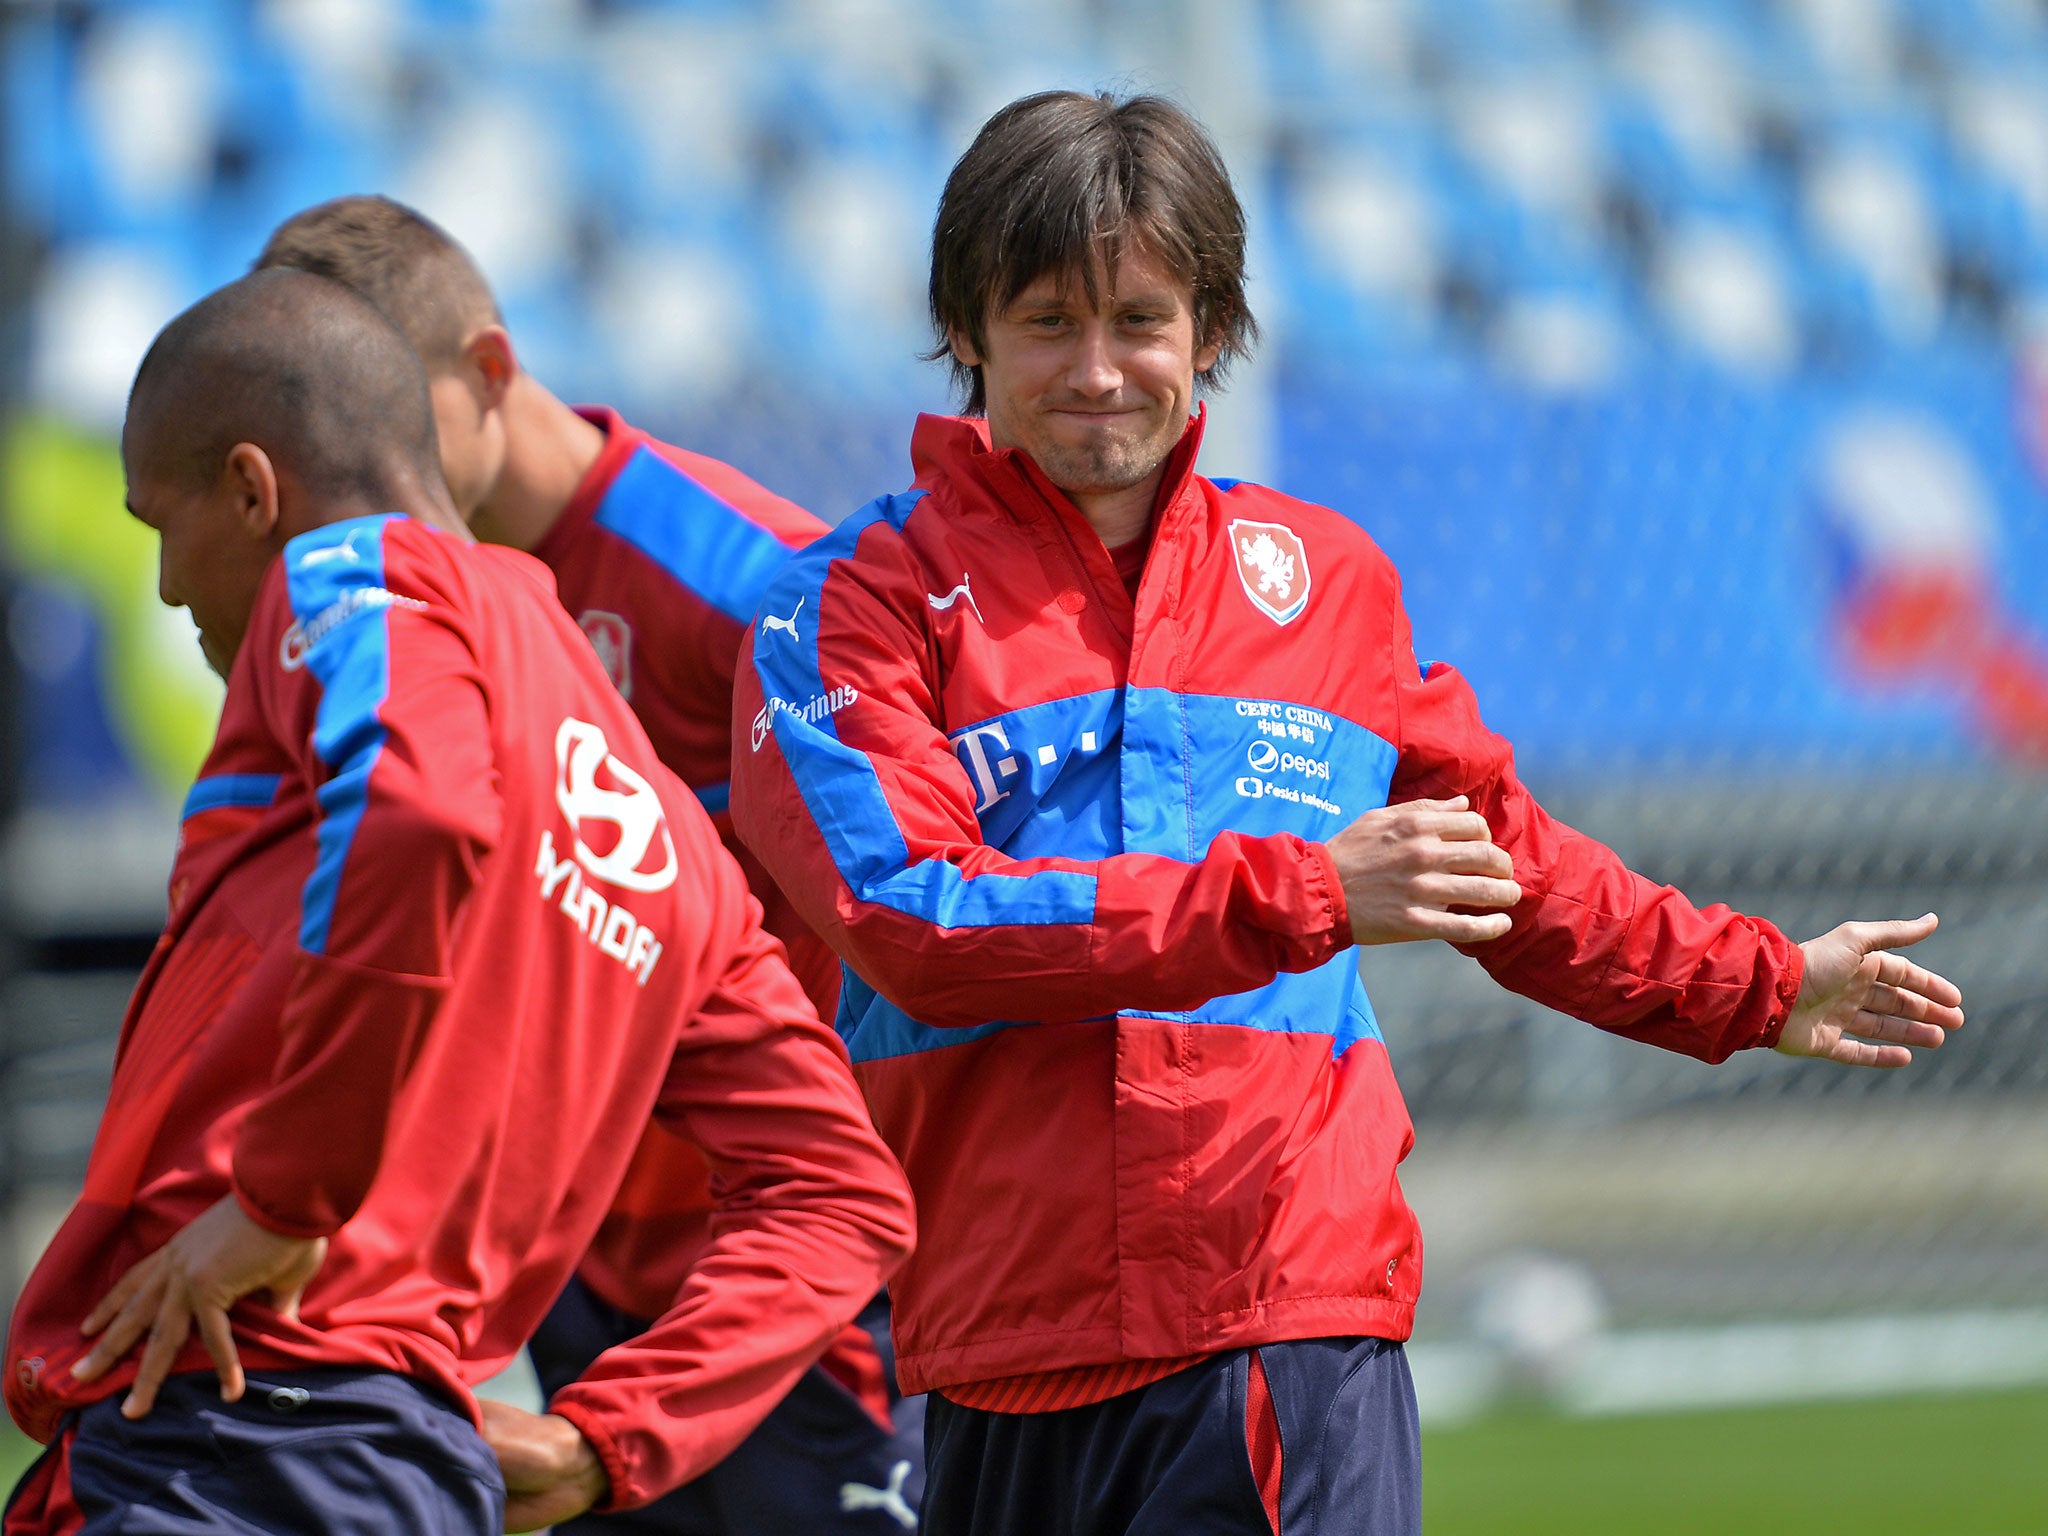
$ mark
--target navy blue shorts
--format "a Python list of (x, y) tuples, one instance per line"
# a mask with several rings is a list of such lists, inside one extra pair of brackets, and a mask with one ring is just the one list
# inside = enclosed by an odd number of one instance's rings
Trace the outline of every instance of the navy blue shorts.
[(30, 1470), (10, 1502), (5, 1529), (57, 1536), (245, 1536), (251, 1532), (289, 1532), (296, 1536), (496, 1536), (503, 1528), (505, 1489), (494, 1457), (461, 1410), (403, 1377), (383, 1371), (317, 1369), (250, 1374), (242, 1400), (223, 1404), (212, 1373), (179, 1374), (166, 1382), (150, 1415), (132, 1423), (119, 1415), (120, 1394), (68, 1416), (58, 1443)]
[[(722, 1463), (692, 1482), (639, 1509), (585, 1516), (554, 1528), (562, 1536), (619, 1536), (627, 1532), (666, 1536), (755, 1536), (759, 1533), (801, 1533), (806, 1536), (895, 1536), (916, 1528), (915, 1512), (922, 1482), (921, 1445), (884, 1430), (851, 1391), (814, 1366), (753, 1433)], [(579, 1280), (573, 1279), (528, 1346), (547, 1397), (578, 1376), (600, 1353), (644, 1331), (647, 1324), (602, 1302)], [(887, 1379), (894, 1380), (884, 1320), (863, 1315), (862, 1321), (877, 1338)]]
[(927, 1536), (1293, 1536), (1417, 1536), (1421, 1529), (1419, 1425), (1406, 1357), (1400, 1345), (1378, 1339), (1315, 1339), (1228, 1351), (1150, 1385), (1090, 1406), (1044, 1413), (1006, 1414), (964, 1408), (932, 1392), (927, 1413), (927, 1482), (922, 1524)]

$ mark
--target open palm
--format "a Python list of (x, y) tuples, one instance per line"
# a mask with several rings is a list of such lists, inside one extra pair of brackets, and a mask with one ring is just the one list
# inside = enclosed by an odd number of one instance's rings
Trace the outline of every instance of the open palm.
[(1936, 1048), (1964, 1022), (1959, 989), (1948, 980), (1889, 951), (1916, 943), (1934, 932), (1939, 920), (1932, 913), (1911, 921), (1847, 922), (1801, 946), (1806, 961), (1801, 990), (1776, 1048), (1787, 1054), (1822, 1058), (1849, 1065), (1896, 1069), (1912, 1061), (1911, 1047)]

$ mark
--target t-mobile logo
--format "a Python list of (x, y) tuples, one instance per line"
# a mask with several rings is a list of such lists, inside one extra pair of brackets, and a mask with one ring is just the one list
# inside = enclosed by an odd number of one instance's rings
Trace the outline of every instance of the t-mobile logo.
[(992, 722), (965, 730), (954, 738), (954, 745), (977, 792), (976, 815), (983, 815), (1010, 792), (1002, 786), (1019, 772), (1018, 759), (1010, 754), (1012, 749), (1004, 727), (1000, 722)]

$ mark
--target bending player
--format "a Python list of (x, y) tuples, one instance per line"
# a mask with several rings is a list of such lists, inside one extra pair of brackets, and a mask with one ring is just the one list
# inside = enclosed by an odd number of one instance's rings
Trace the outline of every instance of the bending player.
[[(732, 677), (747, 623), (788, 554), (826, 531), (821, 521), (718, 461), (652, 440), (607, 409), (573, 410), (521, 369), (490, 289), (466, 251), (433, 222), (386, 197), (349, 196), (308, 208), (278, 226), (256, 267), (295, 267), (341, 281), (380, 307), (413, 344), (426, 366), (435, 403), (440, 456), (456, 505), (478, 537), (531, 552), (553, 570), (560, 595), (644, 725), (660, 760), (697, 793), (738, 858), (821, 1018), (834, 1016), (839, 963), (729, 831)], [(878, 1300), (725, 1464), (631, 1520), (639, 1528), (695, 1536), (775, 1530), (895, 1532), (921, 1486), (921, 1441), (891, 1425), (894, 1371), (887, 1359), (887, 1306)], [(574, 1379), (601, 1351), (639, 1333), (674, 1293), (708, 1237), (707, 1167), (699, 1150), (652, 1125), (590, 1252), (531, 1344), (544, 1390)], [(622, 1523), (592, 1519), (590, 1532)]]
[[(665, 770), (531, 560), (469, 542), (441, 484), (426, 382), (410, 346), (372, 307), (335, 282), (272, 271), (224, 288), (167, 326), (139, 370), (122, 445), (132, 511), (161, 537), (163, 599), (189, 608), (229, 689), (217, 742), (187, 802), (167, 927), (131, 1005), (84, 1194), (24, 1290), (11, 1322), (5, 1392), (15, 1420), (51, 1447), (9, 1502), (7, 1534), (117, 1529), (488, 1532), (648, 1501), (726, 1456), (863, 1304), (910, 1241), (910, 1209), (898, 1169), (873, 1135), (835, 1038), (816, 1021), (701, 808)], [(514, 1355), (587, 1247), (650, 1115), (704, 1146), (718, 1172), (713, 1236), (659, 1322), (558, 1392), (544, 1417), (489, 1405), (487, 1448), (469, 1388)]]
[(732, 807), (741, 833), (849, 966), (839, 1022), (880, 1129), (903, 1160), (919, 1204), (922, 1247), (891, 1287), (903, 1386), (929, 1390), (925, 1530), (936, 1535), (1419, 1530), (1418, 1426), (1403, 1351), (1421, 1281), (1421, 1241), (1395, 1175), (1412, 1137), (1352, 946), (1438, 938), (1460, 944), (1502, 984), (1614, 1032), (1714, 1061), (1752, 1046), (1892, 1067), (1962, 1023), (1956, 988), (1888, 951), (1931, 933), (1935, 921), (1847, 925), (1799, 947), (1762, 920), (1694, 906), (1543, 813), (1454, 669), (1416, 661), (1393, 567), (1352, 520), (1264, 488), (1197, 476), (1196, 388), (1254, 336), (1243, 288), (1244, 219), (1219, 157), (1195, 121), (1168, 102), (1055, 93), (1015, 102), (991, 119), (949, 177), (932, 237), (932, 313), (976, 418), (920, 420), (912, 441), (915, 488), (877, 501), (798, 556), (772, 586), (740, 673)]

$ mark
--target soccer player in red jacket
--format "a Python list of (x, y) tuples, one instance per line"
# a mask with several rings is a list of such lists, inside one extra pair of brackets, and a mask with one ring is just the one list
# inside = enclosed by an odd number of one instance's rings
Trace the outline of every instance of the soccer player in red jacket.
[[(910, 1209), (899, 1171), (872, 1133), (837, 1040), (815, 1018), (700, 806), (666, 770), (528, 556), (471, 542), (440, 483), (426, 380), (409, 345), (370, 304), (325, 278), (269, 271), (221, 290), (167, 326), (138, 372), (122, 447), (131, 510), (161, 537), (163, 599), (190, 608), (228, 691), (217, 741), (187, 802), (165, 931), (131, 1003), (84, 1194), (32, 1275), (12, 1316), (4, 1386), (11, 1414), (50, 1448), (8, 1504), (7, 1535), (124, 1529), (480, 1533), (646, 1502), (725, 1457), (873, 1292), (910, 1241)], [(711, 1238), (658, 1322), (555, 1395), (545, 1416), (475, 1402), (469, 1390), (512, 1358), (584, 1253), (651, 1115), (702, 1145), (717, 1171)]]
[[(528, 551), (553, 571), (561, 599), (645, 727), (661, 761), (694, 790), (739, 861), (821, 1018), (833, 1018), (839, 988), (839, 963), (732, 833), (727, 809), (733, 672), (747, 624), (787, 555), (825, 532), (824, 523), (720, 461), (654, 440), (607, 409), (572, 409), (521, 368), (489, 287), (467, 252), (433, 221), (386, 197), (348, 195), (289, 217), (270, 237), (255, 266), (299, 268), (341, 281), (377, 305), (412, 342), (430, 374), (442, 466), (457, 507), (479, 538)], [(900, 1512), (921, 1486), (921, 1443), (893, 1425), (886, 1304), (878, 1300), (725, 1465), (631, 1520), (635, 1528), (708, 1536), (784, 1526), (851, 1536), (900, 1530)], [(700, 1150), (652, 1124), (588, 1256), (532, 1342), (544, 1388), (572, 1378), (599, 1352), (636, 1333), (667, 1304), (708, 1237), (708, 1170)], [(580, 1531), (623, 1523), (594, 1517)]]
[(1166, 101), (1048, 93), (996, 113), (951, 173), (934, 226), (931, 291), (935, 323), (968, 393), (970, 419), (922, 419), (912, 439), (913, 489), (880, 499), (797, 556), (772, 585), (739, 675), (732, 808), (741, 833), (848, 965), (839, 1024), (879, 1127), (903, 1161), (918, 1201), (922, 1246), (892, 1285), (898, 1365), (907, 1390), (929, 1389), (924, 1529), (933, 1536), (1335, 1531), (1410, 1536), (1420, 1528), (1418, 1433), (1404, 1353), (1421, 1279), (1421, 1240), (1395, 1175), (1412, 1135), (1352, 946), (1434, 938), (1458, 943), (1504, 985), (1614, 1032), (1712, 1060), (1752, 1046), (1892, 1067), (1962, 1023), (1956, 988), (1888, 951), (1931, 933), (1935, 921), (1846, 925), (1801, 947), (1762, 920), (1688, 903), (1542, 811), (1451, 667), (1416, 661), (1392, 566), (1354, 521), (1268, 489), (1196, 475), (1196, 385), (1253, 339), (1243, 288), (1244, 219), (1219, 157), (1196, 122)]

